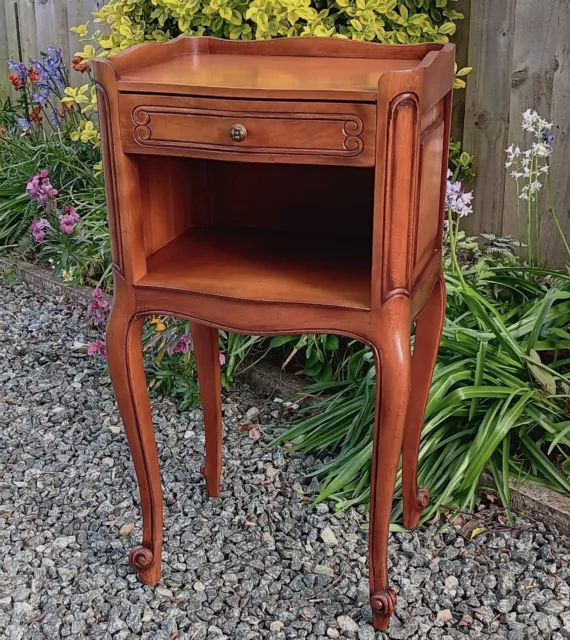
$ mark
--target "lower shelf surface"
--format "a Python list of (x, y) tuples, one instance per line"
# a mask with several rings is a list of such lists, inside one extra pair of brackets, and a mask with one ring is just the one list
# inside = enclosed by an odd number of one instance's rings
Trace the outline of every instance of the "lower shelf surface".
[(328, 237), (324, 234), (304, 234), (302, 229), (297, 233), (256, 229), (240, 229), (192, 228), (147, 258), (147, 274), (137, 282), (136, 286), (181, 290), (246, 300), (303, 303), (362, 309), (370, 309), (370, 248), (351, 238)]

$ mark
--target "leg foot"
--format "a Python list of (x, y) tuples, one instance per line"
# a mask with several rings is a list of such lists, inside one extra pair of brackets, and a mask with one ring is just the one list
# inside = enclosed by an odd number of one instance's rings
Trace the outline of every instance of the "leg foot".
[(410, 329), (409, 300), (397, 297), (386, 304), (387, 320), (376, 342), (375, 355), (377, 375), (376, 408), (371, 483), (370, 526), (370, 590), (374, 629), (385, 630), (395, 607), (396, 595), (389, 586), (387, 561), (390, 521), (395, 483), (402, 446), (404, 429), (410, 390)]
[(155, 584), (159, 582), (161, 574), (161, 562), (163, 518), (162, 496), (158, 456), (147, 389), (142, 356), (141, 338), (143, 318), (135, 318), (130, 310), (122, 302), (121, 292), (117, 286), (116, 296), (107, 329), (107, 342), (108, 364), (114, 390), (130, 448), (138, 481), (143, 522), (143, 538), (142, 545), (135, 547), (130, 554), (130, 561), (145, 584)]
[(389, 588), (382, 591), (372, 593), (370, 599), (370, 604), (372, 609), (374, 622), (374, 628), (377, 630), (383, 631), (387, 629), (391, 617), (395, 609), (397, 599), (395, 591)]
[(201, 468), (201, 472), (205, 479), (209, 497), (220, 497), (220, 481), (222, 465), (222, 420), (221, 397), (221, 380), (219, 356), (219, 339), (217, 329), (201, 324), (192, 322), (192, 336), (204, 416), (206, 453), (205, 454), (205, 465)]
[(141, 578), (145, 584), (153, 584), (152, 582), (148, 582), (144, 579), (148, 577), (148, 570), (152, 565), (154, 561), (154, 553), (149, 549), (141, 545), (136, 545), (131, 551), (129, 555), (129, 561), (132, 566), (141, 576)]
[(445, 310), (445, 285), (442, 275), (436, 282), (427, 304), (416, 321), (416, 330), (414, 352), (412, 362), (412, 376), (410, 400), (404, 436), (403, 453), (403, 492), (404, 526), (410, 530), (417, 527), (422, 512), (429, 502), (429, 495), (426, 489), (418, 488), (417, 481), (418, 455), (422, 428), (443, 325)]

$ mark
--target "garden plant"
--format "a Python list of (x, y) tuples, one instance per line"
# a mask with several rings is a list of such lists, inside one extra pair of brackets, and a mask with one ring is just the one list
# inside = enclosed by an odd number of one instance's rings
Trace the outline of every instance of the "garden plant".
[[(505, 506), (510, 504), (509, 481), (514, 478), (534, 482), (570, 496), (570, 421), (564, 419), (570, 404), (570, 273), (568, 268), (556, 271), (542, 268), (540, 250), (540, 218), (552, 215), (570, 259), (570, 250), (553, 206), (550, 157), (555, 141), (550, 124), (530, 110), (521, 117), (529, 148), (509, 147), (504, 158), (516, 181), (519, 222), (517, 238), (468, 238), (460, 228), (461, 219), (472, 211), (471, 195), (466, 187), (474, 174), (473, 157), (452, 141), (446, 204), (447, 218), (445, 263), (448, 309), (420, 452), (420, 483), (429, 490), (434, 502), (423, 514), (428, 519), (441, 510), (473, 509), (484, 472), (493, 478)], [(84, 283), (96, 289), (87, 311), (92, 319), (93, 339), (88, 351), (97, 358), (106, 356), (102, 332), (110, 308), (106, 295), (112, 291), (111, 266), (91, 60), (145, 41), (164, 41), (185, 33), (240, 39), (314, 35), (399, 43), (448, 40), (462, 15), (453, 9), (454, 0), (255, 0), (242, 2), (230, 0), (110, 0), (94, 17), (94, 24), (75, 27), (85, 47), (69, 62), (86, 80), (77, 88), (69, 87), (68, 64), (52, 46), (35, 61), (9, 61), (8, 70), (14, 94), (0, 109), (0, 242), (5, 251), (44, 263), (69, 284)], [(274, 445), (288, 442), (288, 447), (312, 453), (322, 462), (313, 471), (319, 482), (316, 502), (331, 498), (339, 509), (367, 504), (372, 444), (375, 372), (371, 351), (357, 343), (332, 336), (311, 335), (265, 339), (221, 333), (223, 384), (229, 386), (238, 371), (267, 356), (288, 370), (303, 374), (311, 383), (306, 393), (319, 396), (316, 403), (301, 409), (291, 424), (275, 435)], [(148, 321), (143, 338), (149, 383), (155, 392), (173, 397), (184, 409), (199, 402), (189, 323), (156, 316)], [(458, 71), (455, 86), (462, 87), (469, 68)], [(397, 505), (393, 518), (401, 516)]]

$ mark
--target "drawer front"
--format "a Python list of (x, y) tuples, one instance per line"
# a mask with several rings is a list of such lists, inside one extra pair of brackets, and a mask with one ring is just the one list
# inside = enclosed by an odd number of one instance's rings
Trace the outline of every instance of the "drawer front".
[(128, 153), (172, 155), (258, 162), (293, 162), (319, 164), (343, 164), (355, 166), (373, 166), (375, 155), (375, 105), (360, 103), (335, 103), (256, 101), (204, 99), (132, 94), (120, 94), (120, 119), (123, 150)]

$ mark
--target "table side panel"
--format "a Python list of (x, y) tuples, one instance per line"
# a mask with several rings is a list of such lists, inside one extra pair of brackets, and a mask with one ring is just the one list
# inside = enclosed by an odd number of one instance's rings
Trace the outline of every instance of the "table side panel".
[(434, 252), (440, 226), (441, 182), (441, 175), (444, 152), (444, 134), (445, 126), (443, 120), (439, 120), (426, 130), (420, 141), (420, 182), (419, 189), (420, 193), (416, 227), (417, 231), (416, 240), (414, 277), (419, 274)]
[[(123, 94), (119, 97), (121, 134), (123, 150), (127, 153), (170, 155), (255, 162), (282, 162), (363, 166), (373, 166), (375, 161), (375, 128), (376, 108), (373, 104), (224, 100), (140, 94)], [(244, 139), (238, 142), (229, 135), (233, 125), (242, 125), (247, 132)]]

